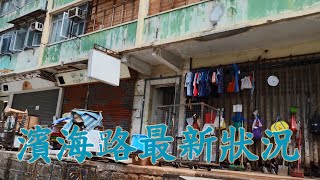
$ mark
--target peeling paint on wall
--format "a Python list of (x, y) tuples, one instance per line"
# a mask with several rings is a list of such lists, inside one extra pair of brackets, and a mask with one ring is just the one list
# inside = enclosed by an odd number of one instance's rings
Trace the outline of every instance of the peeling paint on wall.
[(82, 60), (87, 58), (90, 50), (93, 48), (94, 44), (97, 44), (107, 48), (109, 48), (115, 51), (122, 51), (129, 48), (133, 48), (135, 44), (136, 30), (137, 26), (137, 22), (133, 22), (128, 24), (101, 31), (70, 40), (55, 44), (49, 46), (45, 48), (45, 51), (42, 64), (45, 65), (53, 63), (64, 62), (64, 63), (78, 60)]
[(26, 70), (28, 69), (32, 69), (36, 67), (38, 63), (39, 52), (39, 48), (35, 48), (34, 50), (29, 50), (13, 54), (11, 54), (11, 59), (10, 61), (10, 56), (6, 55), (4, 55), (0, 56), (0, 69), (8, 69), (16, 71)]
[(53, 4), (53, 8), (57, 8), (64, 5), (72, 2), (76, 0), (54, 0)]
[[(254, 0), (223, 0), (219, 1), (209, 1), (197, 4), (184, 8), (154, 16), (145, 19), (144, 35), (143, 40), (145, 46), (156, 41), (168, 39), (203, 31), (209, 31), (215, 29), (229, 29), (235, 25), (237, 25), (254, 20), (275, 16), (289, 12), (296, 11), (312, 7), (320, 7), (320, 0), (280, 0), (282, 1), (274, 0), (262, 0), (258, 1)], [(210, 20), (210, 16), (214, 7), (218, 4), (223, 7), (223, 14), (215, 26)]]
[(0, 32), (13, 27), (13, 24), (7, 23), (8, 22), (12, 20), (30, 13), (35, 11), (38, 10), (46, 10), (47, 0), (35, 0), (27, 4), (12, 12), (1, 17), (0, 18)]

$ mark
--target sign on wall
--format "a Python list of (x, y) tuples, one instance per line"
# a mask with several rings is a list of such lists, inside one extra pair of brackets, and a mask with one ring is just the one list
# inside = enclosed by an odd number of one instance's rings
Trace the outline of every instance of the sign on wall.
[(89, 56), (88, 67), (88, 72), (87, 77), (95, 79), (114, 86), (119, 86), (120, 80), (120, 73), (121, 61), (118, 59), (108, 55), (107, 54), (97, 50), (93, 49), (92, 49)]

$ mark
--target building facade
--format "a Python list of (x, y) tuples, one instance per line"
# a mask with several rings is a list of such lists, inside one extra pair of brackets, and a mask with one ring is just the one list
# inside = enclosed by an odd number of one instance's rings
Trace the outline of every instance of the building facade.
[[(215, 97), (200, 100), (211, 106), (225, 109), (227, 126), (232, 124), (232, 104), (242, 104), (244, 117), (250, 120), (252, 112), (256, 109), (260, 110), (264, 128), (269, 128), (278, 116), (290, 121), (289, 108), (296, 105), (299, 109), (298, 118), (303, 128), (303, 162), (305, 167), (320, 163), (320, 141), (313, 135), (308, 132), (308, 120), (311, 112), (317, 110), (317, 103), (320, 103), (319, 65), (320, 39), (320, 0), (285, 0), (281, 1), (227, 0), (216, 1), (210, 0), (96, 0), (89, 1), (84, 0), (0, 0), (0, 39), (1, 99), (14, 108), (26, 108), (43, 118), (43, 124), (50, 124), (52, 115), (58, 117), (74, 108), (82, 108), (103, 111), (105, 128), (120, 126), (134, 134), (145, 133), (144, 126), (157, 122), (157, 106), (185, 104), (188, 99), (185, 95), (185, 76), (187, 72), (220, 67), (227, 69), (230, 64), (237, 63), (244, 74), (255, 71), (256, 84), (254, 94), (246, 92)], [(94, 48), (94, 44), (121, 53), (121, 79), (119, 88), (85, 79), (90, 50)], [(184, 109), (179, 106), (174, 110), (180, 113), (176, 126), (178, 136), (184, 128), (186, 118), (181, 115)], [(279, 87), (271, 88), (267, 83), (267, 78), (271, 75), (276, 75), (280, 81)], [(251, 148), (256, 152), (261, 152), (265, 146), (260, 144)], [(24, 88), (26, 81), (32, 85)], [(32, 100), (24, 99), (32, 94)], [(43, 107), (47, 113), (40, 113)], [(249, 121), (245, 127), (251, 128)], [(310, 102), (312, 108), (308, 112)], [(30, 108), (31, 101), (35, 101)]]

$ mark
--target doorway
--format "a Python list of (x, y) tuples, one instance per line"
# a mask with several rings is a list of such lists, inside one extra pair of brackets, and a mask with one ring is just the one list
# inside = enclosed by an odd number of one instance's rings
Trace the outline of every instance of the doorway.
[(173, 105), (179, 104), (180, 98), (180, 92), (181, 76), (174, 76), (176, 77), (171, 77), (146, 80), (146, 88), (144, 97), (145, 101), (143, 109), (143, 122), (141, 126), (141, 132), (144, 133), (146, 125), (152, 125), (157, 124), (164, 123), (168, 125), (165, 121), (165, 119), (157, 113), (158, 106), (172, 106), (173, 111), (167, 116), (175, 114), (178, 109), (174, 108)]

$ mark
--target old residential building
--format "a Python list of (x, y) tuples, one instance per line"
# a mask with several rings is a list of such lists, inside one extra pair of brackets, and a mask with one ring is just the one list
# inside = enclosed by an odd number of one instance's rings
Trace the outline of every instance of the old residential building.
[[(189, 71), (196, 71), (209, 68), (226, 67), (231, 64), (238, 63), (245, 74), (254, 68), (257, 82), (253, 101), (249, 92), (238, 95), (227, 95), (204, 100), (210, 106), (225, 108), (227, 125), (231, 124), (232, 105), (239, 103), (243, 105), (244, 116), (249, 120), (254, 109), (259, 109), (264, 120), (263, 127), (269, 128), (278, 115), (290, 121), (289, 108), (294, 105), (299, 107), (299, 120), (304, 126), (303, 137), (304, 148), (302, 160), (305, 167), (310, 167), (310, 163), (320, 164), (320, 140), (308, 132), (307, 104), (311, 98), (311, 113), (320, 102), (320, 66), (319, 62), (320, 44), (320, 0), (258, 0), (222, 0), (218, 1), (210, 0), (68, 0), (0, 0), (0, 66), (1, 100), (13, 108), (26, 109), (40, 116), (40, 122), (45, 125), (51, 124), (53, 115), (58, 117), (74, 108), (82, 108), (103, 111), (105, 129), (120, 126), (134, 134), (145, 133), (144, 126), (155, 122), (157, 106), (186, 103), (185, 90), (185, 74)], [(96, 45), (121, 53), (121, 84), (117, 87), (78, 77), (86, 76), (89, 52)], [(184, 110), (180, 107), (174, 110), (180, 112), (180, 117), (176, 123), (179, 135), (184, 128), (185, 117), (181, 116)], [(275, 88), (268, 87), (267, 78), (271, 75), (276, 75), (280, 80), (280, 85)], [(23, 84), (27, 80), (33, 87), (23, 91)], [(261, 152), (263, 145), (259, 145), (251, 149), (257, 152)], [(248, 122), (247, 128), (251, 127)]]

